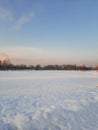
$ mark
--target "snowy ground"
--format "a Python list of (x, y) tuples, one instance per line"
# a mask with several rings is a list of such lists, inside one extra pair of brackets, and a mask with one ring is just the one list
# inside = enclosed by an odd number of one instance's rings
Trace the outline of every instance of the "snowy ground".
[(98, 88), (95, 86), (98, 86), (98, 72), (94, 71), (85, 72), (63, 71), (7, 71), (0, 71), (0, 130), (98, 130)]

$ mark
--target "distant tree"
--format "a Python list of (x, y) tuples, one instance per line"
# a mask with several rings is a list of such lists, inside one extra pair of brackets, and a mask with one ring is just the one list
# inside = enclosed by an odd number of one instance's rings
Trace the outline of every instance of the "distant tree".
[(2, 61), (0, 59), (0, 66), (2, 66)]
[(3, 66), (6, 66), (10, 64), (10, 60), (9, 59), (5, 59), (3, 62)]
[(8, 70), (10, 68), (10, 64), (11, 64), (9, 59), (4, 59), (6, 60), (2, 61), (2, 69), (4, 70)]
[(6, 58), (6, 59), (2, 61), (1, 59), (0, 62), (0, 70), (83, 70), (81, 71), (88, 70), (98, 70), (98, 65), (95, 67), (88, 67), (84, 65), (80, 65), (80, 66), (68, 64), (69, 65), (49, 65), (42, 67), (40, 66), (42, 65), (37, 64), (39, 65), (33, 66), (34, 65), (27, 66), (23, 64), (19, 65), (17, 65), (11, 64), (10, 59)]
[(96, 67), (96, 70), (98, 70), (98, 64)]
[(23, 64), (22, 63), (19, 67), (19, 69), (23, 70), (28, 68), (27, 67), (27, 66)]
[(2, 61), (0, 59), (0, 70), (2, 70)]
[(27, 67), (29, 68), (27, 69), (34, 70), (35, 68), (35, 66), (31, 65)]
[(35, 70), (41, 70), (42, 69), (41, 64), (40, 66), (39, 64), (35, 66)]

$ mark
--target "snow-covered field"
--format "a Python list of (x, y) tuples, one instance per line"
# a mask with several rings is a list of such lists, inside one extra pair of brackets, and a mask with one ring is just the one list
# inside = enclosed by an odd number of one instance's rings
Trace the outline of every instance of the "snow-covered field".
[(98, 86), (98, 72), (94, 71), (85, 72), (65, 71), (4, 71), (0, 71), (0, 130), (98, 130), (98, 88), (95, 86)]

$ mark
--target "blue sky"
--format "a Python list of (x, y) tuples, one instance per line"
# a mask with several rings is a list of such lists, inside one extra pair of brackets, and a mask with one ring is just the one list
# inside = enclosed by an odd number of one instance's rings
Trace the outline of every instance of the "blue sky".
[(68, 63), (75, 64), (79, 64), (94, 65), (98, 64), (98, 1), (96, 0), (0, 0), (0, 55), (8, 55), (13, 63), (37, 64), (43, 64), (41, 65), (48, 64), (70, 64)]

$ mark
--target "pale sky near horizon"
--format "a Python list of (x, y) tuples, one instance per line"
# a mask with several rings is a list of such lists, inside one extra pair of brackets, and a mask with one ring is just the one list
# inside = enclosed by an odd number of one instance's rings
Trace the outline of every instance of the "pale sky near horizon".
[(10, 58), (13, 63), (36, 64), (42, 64), (40, 65), (49, 64), (79, 64), (94, 65), (98, 64), (98, 1), (96, 0), (0, 0), (0, 55), (6, 56), (6, 55)]

